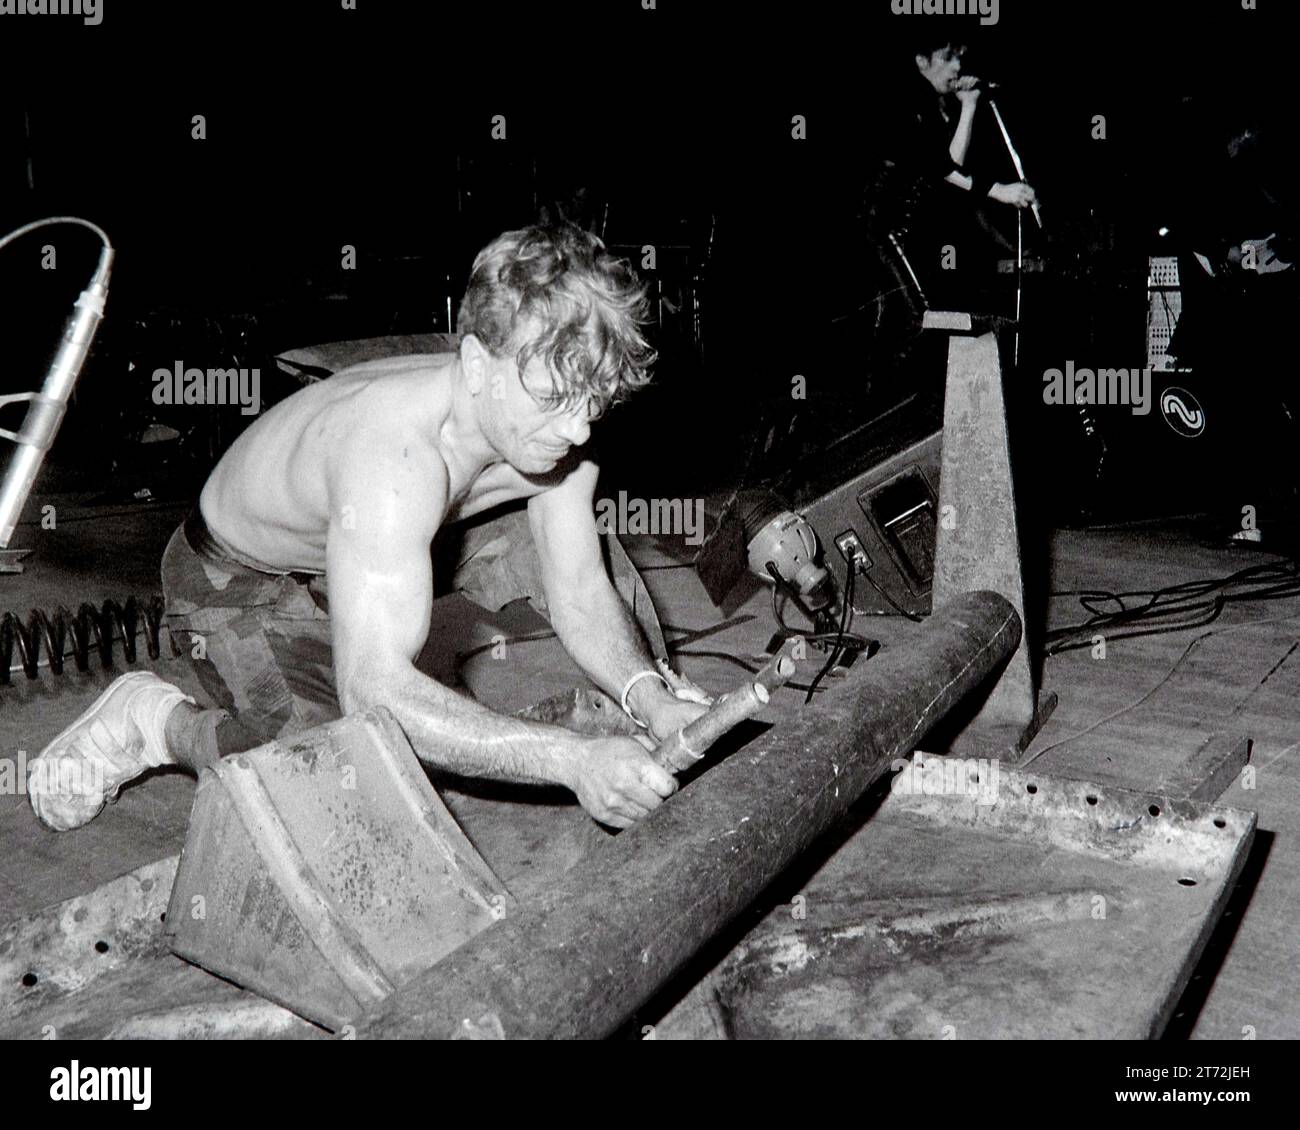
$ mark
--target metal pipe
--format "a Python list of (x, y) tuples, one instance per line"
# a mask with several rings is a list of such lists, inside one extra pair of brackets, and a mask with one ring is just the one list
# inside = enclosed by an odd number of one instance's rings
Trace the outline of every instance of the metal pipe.
[(656, 763), (670, 771), (677, 771), (699, 761), (712, 744), (741, 722), (759, 713), (770, 700), (769, 692), (760, 683), (747, 683), (723, 696), (704, 714), (663, 741), (652, 755)]
[(64, 223), (80, 224), (96, 232), (104, 244), (93, 279), (77, 300), (73, 315), (69, 318), (59, 347), (40, 391), (0, 396), (0, 406), (27, 400), (29, 407), (19, 432), (0, 429), (0, 436), (18, 444), (0, 485), (0, 549), (8, 546), (48, 449), (52, 444), (104, 313), (109, 278), (115, 252), (102, 228), (81, 218), (59, 216), (32, 222), (0, 239), (0, 248), (42, 226)]
[(740, 723), (758, 714), (769, 702), (771, 692), (788, 681), (798, 669), (794, 657), (803, 643), (802, 637), (792, 637), (752, 679), (718, 699), (706, 713), (678, 731), (660, 745), (652, 755), (656, 763), (671, 771), (678, 771), (700, 760), (711, 745)]
[(940, 718), (1000, 669), (1019, 643), (1022, 622), (1010, 604), (994, 592), (962, 594), (910, 632), (905, 644), (883, 650), (871, 663), (855, 667), (837, 691), (798, 709), (561, 877), (549, 893), (525, 904), (398, 989), (357, 1027), (359, 1035), (375, 1038), (443, 1038), (484, 1033), (515, 1038), (596, 1038), (613, 1034), (812, 843), (833, 827), (894, 759), (911, 752)]

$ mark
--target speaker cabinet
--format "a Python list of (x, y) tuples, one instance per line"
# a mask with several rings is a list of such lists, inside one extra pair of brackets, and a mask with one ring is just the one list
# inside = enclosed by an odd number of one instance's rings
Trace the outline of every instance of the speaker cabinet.
[(843, 437), (798, 482), (789, 477), (781, 488), (814, 528), (821, 543), (827, 567), (834, 572), (840, 593), (846, 592), (847, 562), (838, 545), (845, 534), (855, 535), (870, 561), (866, 574), (855, 579), (854, 609), (859, 614), (929, 614), (937, 527), (943, 407), (918, 396), (864, 428)]

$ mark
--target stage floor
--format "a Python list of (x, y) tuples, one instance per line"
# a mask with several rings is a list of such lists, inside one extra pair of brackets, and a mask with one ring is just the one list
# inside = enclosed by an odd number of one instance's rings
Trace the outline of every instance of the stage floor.
[[(1222, 1039), (1300, 1037), (1300, 964), (1294, 930), (1300, 903), (1300, 597), (1230, 608), (1209, 627), (1107, 644), (1105, 659), (1086, 648), (1051, 657), (1044, 663), (1043, 686), (1059, 695), (1058, 709), (1028, 751), (1034, 770), (1140, 790), (1154, 789), (1174, 777), (1208, 741), (1253, 738), (1254, 788), (1235, 778), (1219, 803), (1258, 812), (1259, 827), (1252, 856), (1167, 1034)], [(146, 863), (178, 852), (184, 841), (194, 784), (180, 773), (161, 772), (135, 784), (90, 827), (65, 835), (39, 827), (23, 795), (7, 790), (0, 797), (0, 923), (89, 890)], [(183, 513), (182, 507), (84, 508), (85, 495), (33, 499), (32, 510), (50, 500), (57, 505), (58, 527), (37, 537), (21, 527), (14, 547), (34, 546), (25, 574), (0, 576), (0, 608), (26, 617), (28, 610), (156, 592), (160, 552)], [(1122, 529), (1057, 531), (1027, 563), (1044, 592), (1083, 588), (1139, 589), (1222, 575), (1271, 558), (1258, 550), (1215, 545), (1189, 524), (1167, 523)], [(34, 683), (17, 674), (11, 687), (0, 688), (0, 757), (13, 763), (34, 754), (108, 683), (104, 674), (53, 676), (45, 672)], [(471, 659), (463, 675), (478, 697), (501, 709), (518, 709), (573, 684), (573, 670), (554, 639), (509, 645), (505, 660)], [(669, 548), (648, 537), (627, 542), (654, 596), (669, 639), (722, 622), (690, 568), (679, 568)], [(542, 829), (517, 799), (480, 804), (449, 795), (448, 802), (466, 822), (497, 821), (495, 841), (511, 843), (520, 894), (543, 882), (554, 857), (525, 877)], [(732, 625), (683, 647), (684, 653), (723, 652), (747, 659), (759, 653), (773, 630), (768, 593), (757, 588), (732, 616)], [(529, 627), (527, 610), (491, 619), (456, 598), (439, 604), (437, 639), (453, 639), (462, 652)], [(721, 659), (685, 653), (678, 666), (703, 686), (723, 690), (739, 681), (741, 669)], [(912, 626), (896, 617), (855, 623), (855, 631), (904, 647)], [(162, 660), (149, 665), (190, 692), (202, 694), (186, 660)], [(1058, 597), (1045, 601), (1050, 626), (1082, 620), (1077, 602)], [(435, 671), (449, 658), (429, 651), (424, 660)], [(1213, 631), (1186, 654), (1189, 643)]]

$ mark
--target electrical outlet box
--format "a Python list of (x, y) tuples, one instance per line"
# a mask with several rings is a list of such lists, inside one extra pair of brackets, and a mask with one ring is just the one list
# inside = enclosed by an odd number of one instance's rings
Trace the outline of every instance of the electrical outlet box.
[(863, 572), (871, 568), (872, 562), (857, 534), (851, 530), (840, 534), (835, 539), (835, 543), (841, 554), (850, 565)]

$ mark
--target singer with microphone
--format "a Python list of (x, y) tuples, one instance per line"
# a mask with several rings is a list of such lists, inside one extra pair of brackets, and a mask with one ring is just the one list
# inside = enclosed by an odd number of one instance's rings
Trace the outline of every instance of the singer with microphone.
[(973, 310), (989, 308), (987, 259), (996, 258), (991, 243), (991, 225), (981, 222), (977, 209), (988, 203), (1019, 209), (1037, 209), (1037, 194), (1024, 180), (998, 180), (987, 171), (996, 153), (972, 154), (978, 108), (985, 93), (997, 86), (963, 72), (964, 45), (943, 41), (920, 41), (903, 69), (903, 74), (881, 100), (883, 133), (864, 210), (867, 232), (897, 285), (907, 287), (914, 308)]

